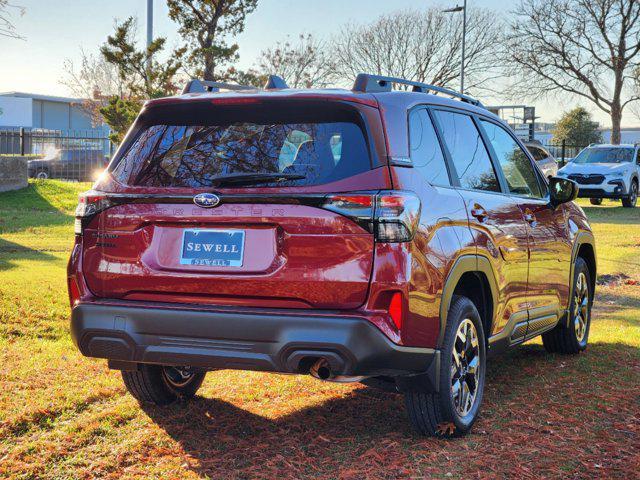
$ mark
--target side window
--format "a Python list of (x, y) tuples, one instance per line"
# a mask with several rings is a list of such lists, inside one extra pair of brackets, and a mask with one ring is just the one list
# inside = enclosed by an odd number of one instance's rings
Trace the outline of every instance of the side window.
[(548, 156), (544, 150), (540, 148), (531, 146), (532, 147), (527, 147), (527, 148), (532, 155), (535, 161), (540, 161), (548, 157)]
[(419, 108), (411, 111), (409, 118), (410, 155), (414, 168), (418, 170), (425, 180), (434, 185), (450, 185), (450, 180), (448, 174), (444, 157), (434, 128), (430, 118), (428, 112), (425, 108)]
[(500, 192), (499, 183), (488, 153), (472, 118), (467, 115), (444, 111), (436, 111), (436, 115), (441, 128), (444, 141), (451, 155), (462, 188)]
[(516, 142), (510, 134), (503, 128), (491, 122), (480, 120), (494, 150), (507, 182), (509, 189), (512, 194), (541, 198), (542, 194), (535, 170), (530, 160), (524, 151)]
[(636, 153), (636, 162), (639, 166), (640, 164), (640, 149), (638, 149)]

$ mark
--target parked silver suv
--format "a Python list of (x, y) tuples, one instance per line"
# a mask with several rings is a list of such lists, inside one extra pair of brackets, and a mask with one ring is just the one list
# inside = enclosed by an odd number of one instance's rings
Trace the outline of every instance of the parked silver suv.
[(635, 207), (637, 202), (638, 190), (640, 179), (640, 154), (639, 145), (624, 144), (620, 145), (603, 144), (599, 145), (592, 145), (584, 149), (569, 163), (558, 172), (558, 176), (565, 177), (578, 183), (580, 187), (579, 196), (590, 198), (593, 205), (599, 205), (603, 198), (621, 199), (624, 207)]
[(537, 165), (545, 176), (549, 179), (557, 175), (558, 169), (558, 165), (556, 160), (551, 153), (544, 148), (539, 142), (535, 141), (531, 142), (526, 142), (525, 145), (533, 157)]

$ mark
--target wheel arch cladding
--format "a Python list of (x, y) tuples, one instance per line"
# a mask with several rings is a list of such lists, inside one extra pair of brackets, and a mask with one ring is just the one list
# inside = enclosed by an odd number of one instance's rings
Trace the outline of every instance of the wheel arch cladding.
[(491, 330), (498, 297), (498, 290), (491, 264), (487, 258), (477, 255), (464, 255), (455, 262), (448, 275), (443, 290), (440, 307), (440, 334), (438, 340), (438, 347), (442, 346), (449, 308), (454, 295), (461, 295), (470, 299), (476, 306), (481, 317), (485, 334), (485, 342), (491, 335)]
[(596, 264), (595, 251), (593, 245), (585, 242), (579, 245), (578, 248), (576, 259), (579, 257), (584, 259), (586, 263), (589, 270), (590, 279), (591, 295), (592, 299), (595, 292), (595, 287), (597, 276)]

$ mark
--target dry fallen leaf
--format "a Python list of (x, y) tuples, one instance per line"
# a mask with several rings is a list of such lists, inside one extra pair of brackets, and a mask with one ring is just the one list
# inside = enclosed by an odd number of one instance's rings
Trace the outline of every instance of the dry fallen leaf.
[(451, 422), (443, 422), (438, 425), (436, 431), (437, 435), (448, 436), (452, 435), (455, 431), (455, 425)]

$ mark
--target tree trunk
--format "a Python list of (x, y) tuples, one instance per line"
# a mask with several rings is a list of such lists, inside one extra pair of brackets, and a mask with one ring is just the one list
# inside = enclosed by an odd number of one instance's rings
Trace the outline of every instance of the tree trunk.
[(622, 110), (620, 106), (614, 104), (611, 109), (611, 135), (610, 144), (619, 144), (621, 140), (621, 124)]
[(215, 68), (215, 64), (213, 60), (210, 55), (205, 55), (205, 63), (203, 75), (205, 81), (216, 81), (214, 73)]

